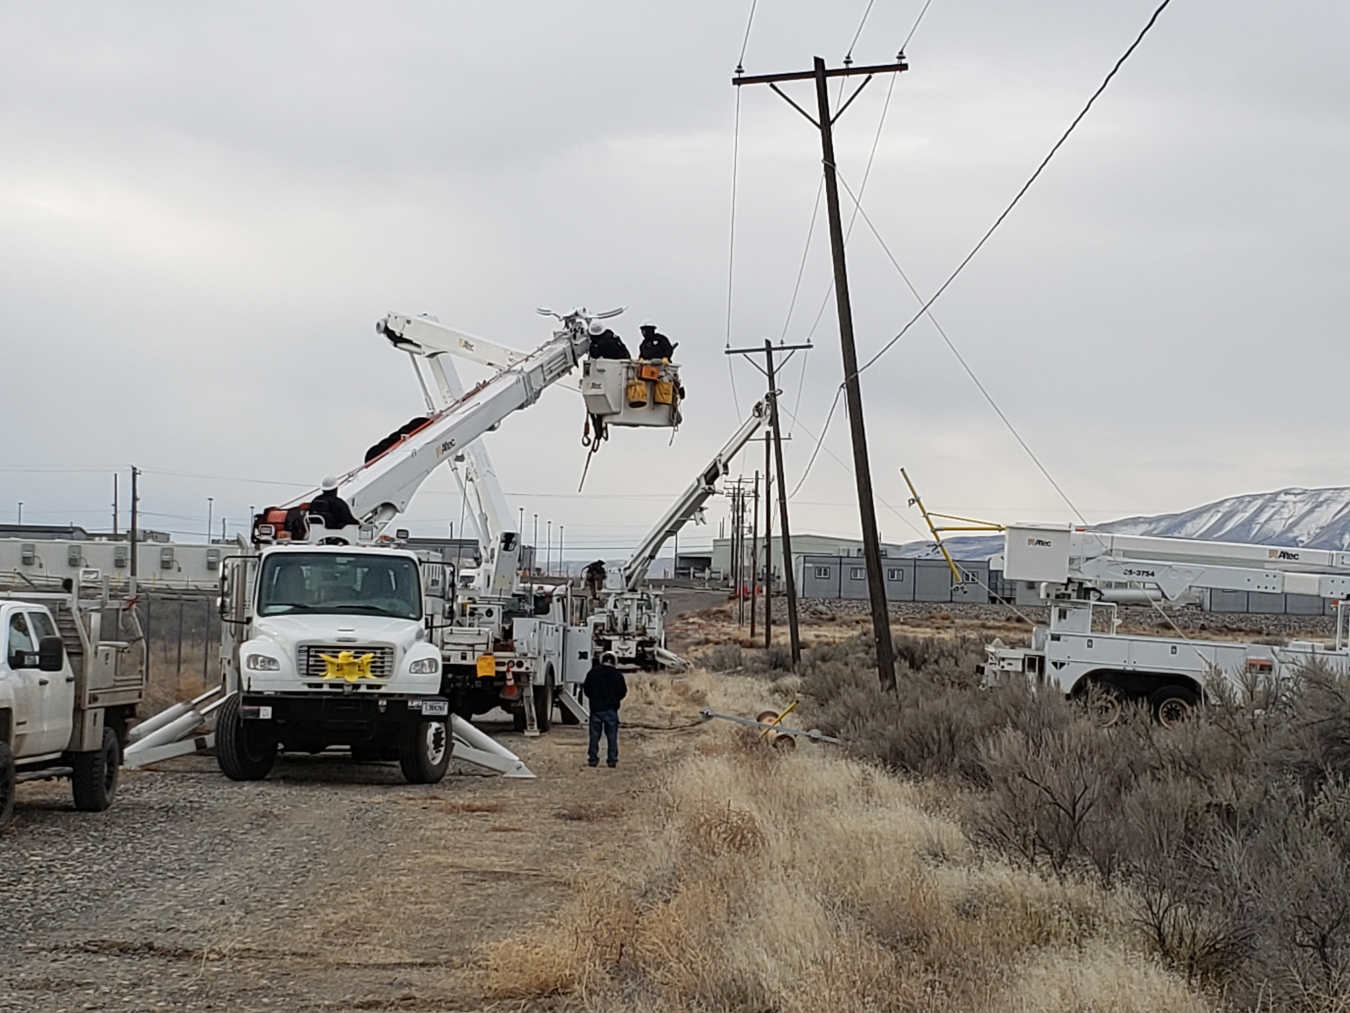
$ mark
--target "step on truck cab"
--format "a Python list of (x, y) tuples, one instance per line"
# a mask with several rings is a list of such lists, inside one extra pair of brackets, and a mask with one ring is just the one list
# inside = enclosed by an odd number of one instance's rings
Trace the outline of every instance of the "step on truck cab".
[(260, 549), (225, 559), (220, 610), (225, 624), (222, 654), (226, 699), (217, 712), (216, 751), (221, 772), (235, 781), (266, 778), (280, 750), (313, 753), (343, 745), (360, 759), (398, 759), (406, 779), (413, 783), (437, 783), (445, 774), (453, 746), (447, 724), (449, 709), (441, 687), (441, 652), (428, 639), (428, 616), (435, 617), (441, 609), (426, 606), (421, 562), (415, 553), (386, 544), (261, 544)]
[(102, 610), (107, 605), (106, 592), (101, 600), (81, 601), (79, 587), (72, 582), (70, 589), (59, 593), (33, 591), (0, 593), (0, 831), (12, 820), (18, 782), (69, 777), (76, 809), (92, 812), (107, 810), (115, 797), (127, 728), (145, 691), (144, 666), (129, 662), (130, 642), (101, 640)]

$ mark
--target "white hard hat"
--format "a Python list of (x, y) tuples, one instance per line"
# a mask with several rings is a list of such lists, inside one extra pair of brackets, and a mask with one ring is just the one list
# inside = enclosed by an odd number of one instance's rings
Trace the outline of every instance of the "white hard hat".
[(321, 487), (322, 491), (335, 491), (338, 487), (338, 481), (337, 477), (333, 475), (329, 475), (322, 480)]
[(657, 326), (652, 319), (648, 318), (643, 321), (640, 326), (640, 329), (653, 328)]
[(588, 333), (592, 336), (598, 336), (604, 333), (605, 329), (605, 325), (600, 320), (594, 320), (589, 324)]

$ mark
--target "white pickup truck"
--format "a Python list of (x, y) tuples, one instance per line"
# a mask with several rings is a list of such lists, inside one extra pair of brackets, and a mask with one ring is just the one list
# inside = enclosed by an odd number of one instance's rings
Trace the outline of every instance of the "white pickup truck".
[(77, 593), (56, 594), (26, 593), (23, 599), (0, 598), (0, 831), (11, 821), (17, 782), (69, 777), (77, 810), (102, 811), (109, 808), (117, 788), (122, 742), (144, 690), (143, 674), (121, 663), (130, 644), (99, 639), (100, 612), (82, 607)]

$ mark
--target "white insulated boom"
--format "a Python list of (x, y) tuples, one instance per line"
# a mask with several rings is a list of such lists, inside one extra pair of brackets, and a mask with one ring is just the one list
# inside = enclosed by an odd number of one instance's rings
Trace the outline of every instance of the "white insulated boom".
[(767, 401), (761, 401), (754, 406), (749, 416), (727, 443), (700, 472), (686, 490), (672, 505), (637, 547), (622, 569), (623, 591), (636, 591), (660, 549), (668, 539), (680, 531), (690, 519), (700, 519), (703, 506), (716, 492), (716, 482), (727, 475), (731, 461), (768, 419)]
[[(439, 412), (420, 429), (369, 462), (339, 477), (338, 492), (362, 522), (382, 529), (407, 508), (410, 500), (432, 471), (513, 412), (533, 404), (545, 388), (573, 370), (590, 342), (583, 330), (573, 325), (554, 334), (553, 339), (505, 368)], [(398, 327), (408, 323), (441, 328), (439, 324), (390, 314), (378, 326), (386, 336), (399, 334)], [(290, 507), (314, 498), (313, 491), (286, 504)]]

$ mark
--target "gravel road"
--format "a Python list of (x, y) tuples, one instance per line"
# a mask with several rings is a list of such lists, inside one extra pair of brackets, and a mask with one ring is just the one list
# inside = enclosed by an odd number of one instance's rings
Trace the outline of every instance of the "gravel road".
[(566, 898), (568, 881), (599, 837), (621, 833), (622, 816), (642, 794), (665, 746), (640, 731), (626, 733), (626, 755), (618, 770), (585, 768), (583, 730), (564, 727), (530, 741), (498, 727), (491, 729), (541, 776), (533, 782), (480, 776), (467, 766), (436, 786), (407, 786), (394, 764), (357, 764), (340, 755), (283, 759), (267, 781), (237, 785), (220, 776), (211, 757), (186, 758), (152, 771), (127, 771), (114, 806), (102, 815), (74, 812), (64, 781), (21, 785), (15, 820), (0, 841), (0, 1011), (307, 1010), (480, 1008), (475, 980), (479, 944), (537, 922)]

